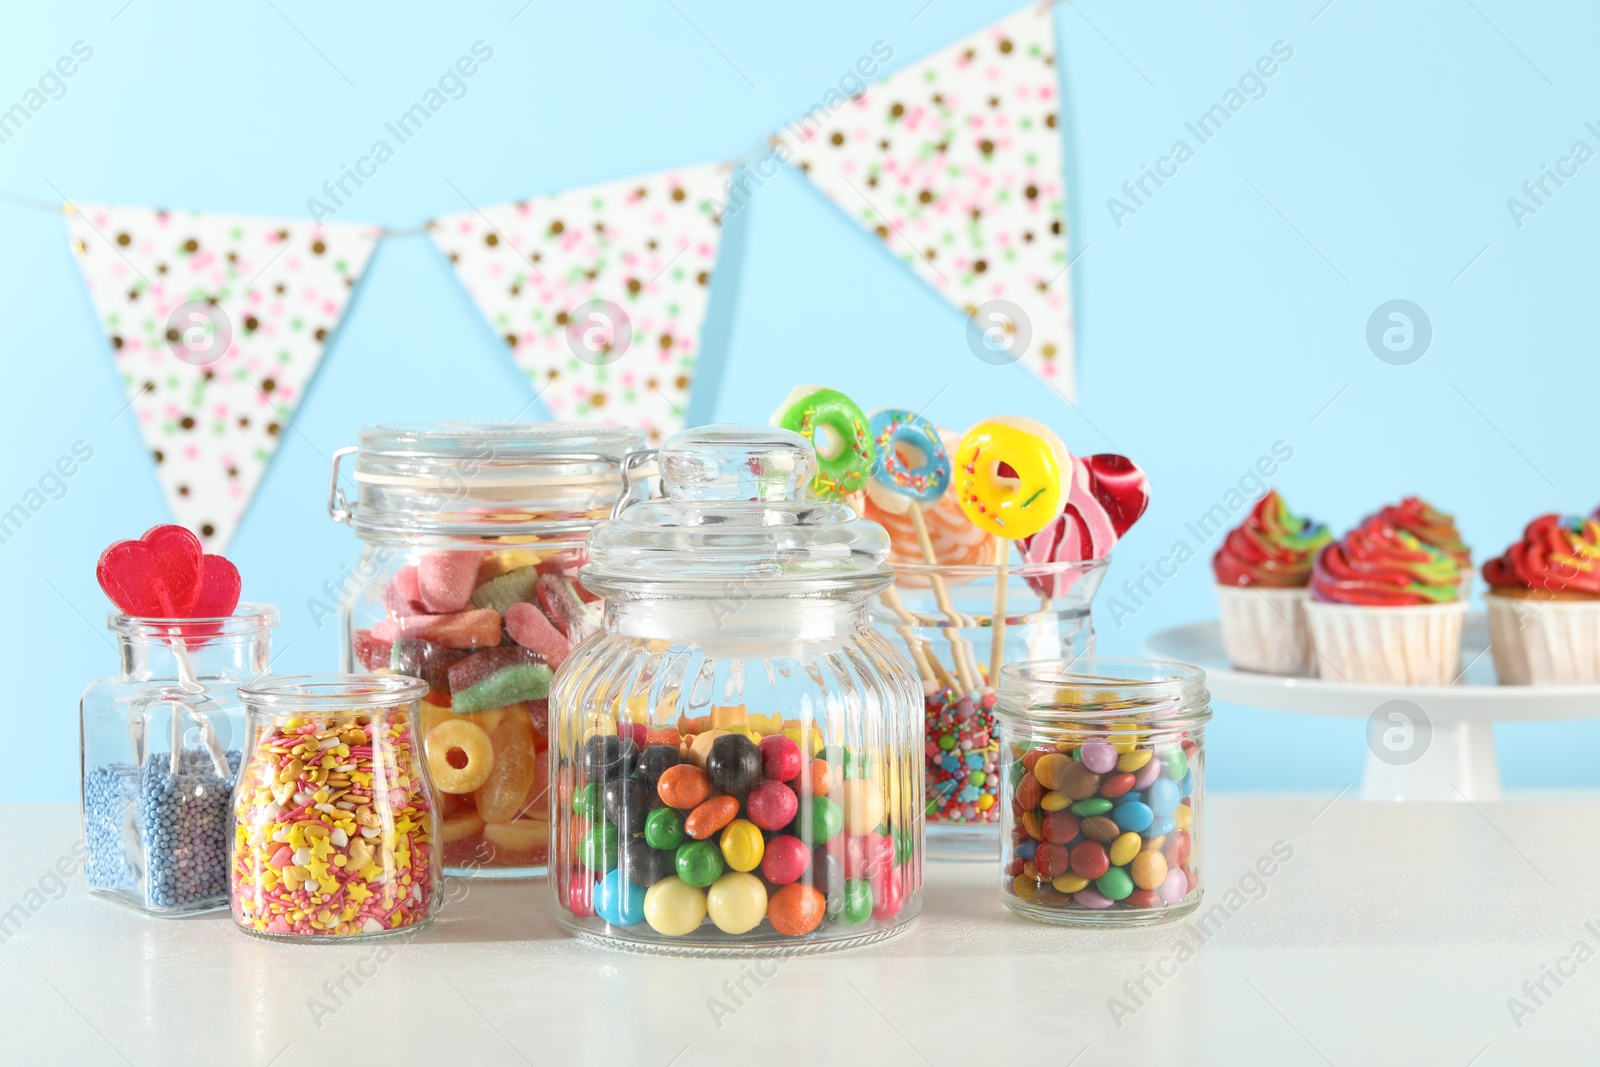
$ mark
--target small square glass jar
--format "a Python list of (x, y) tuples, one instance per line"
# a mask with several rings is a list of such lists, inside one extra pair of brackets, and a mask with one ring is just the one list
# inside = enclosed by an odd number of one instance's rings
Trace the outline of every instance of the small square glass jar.
[(1191, 912), (1200, 904), (1204, 793), (1204, 729), (1211, 715), (1203, 670), (1180, 663), (1126, 659), (1031, 660), (1003, 667), (997, 710), (1002, 778), (1001, 897), (1006, 907), (1030, 919), (1063, 925), (1134, 926), (1166, 922)]
[(107, 620), (121, 661), (118, 672), (89, 684), (80, 704), (80, 759), (86, 879), (90, 892), (153, 916), (176, 917), (226, 907), (230, 831), (229, 804), (240, 760), (245, 718), (235, 688), (267, 671), (277, 608), (245, 602), (229, 618), (155, 619), (112, 613)]

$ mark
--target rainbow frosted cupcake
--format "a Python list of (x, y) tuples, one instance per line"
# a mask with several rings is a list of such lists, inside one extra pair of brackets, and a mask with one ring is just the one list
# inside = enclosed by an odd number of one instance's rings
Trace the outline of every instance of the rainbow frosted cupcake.
[(1523, 539), (1484, 565), (1482, 573), (1490, 588), (1487, 599), (1491, 645), (1498, 678), (1502, 684), (1564, 685), (1600, 683), (1600, 522), (1595, 518), (1574, 518), (1548, 514), (1536, 519), (1525, 528)]
[(1313, 672), (1313, 648), (1305, 609), (1315, 556), (1332, 538), (1326, 526), (1292, 514), (1274, 488), (1262, 498), (1240, 526), (1229, 533), (1212, 561), (1221, 616), (1221, 638), (1229, 662), (1238, 669), (1285, 675), (1307, 675)]
[(1376, 517), (1392, 524), (1415, 537), (1424, 544), (1440, 550), (1455, 559), (1461, 573), (1463, 599), (1470, 591), (1473, 575), (1471, 550), (1462, 539), (1453, 515), (1439, 510), (1418, 496), (1408, 496), (1398, 504), (1386, 506), (1377, 513)]
[(1375, 515), (1318, 554), (1313, 570), (1307, 612), (1316, 651), (1318, 673), (1323, 679), (1361, 684), (1446, 685), (1455, 682), (1460, 671), (1461, 638), (1467, 607), (1461, 596), (1461, 573), (1455, 558)]

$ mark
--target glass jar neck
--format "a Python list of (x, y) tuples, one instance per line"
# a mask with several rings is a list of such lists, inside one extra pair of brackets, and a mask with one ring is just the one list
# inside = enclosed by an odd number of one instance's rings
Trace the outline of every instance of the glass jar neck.
[(121, 675), (129, 681), (180, 680), (184, 678), (246, 680), (265, 673), (269, 667), (270, 630), (264, 630), (254, 633), (202, 638), (164, 638), (141, 634), (117, 634)]
[(839, 644), (868, 624), (866, 601), (810, 598), (756, 597), (729, 599), (657, 599), (615, 596), (606, 600), (606, 624), (608, 632), (627, 637), (701, 646), (717, 658), (802, 658)]

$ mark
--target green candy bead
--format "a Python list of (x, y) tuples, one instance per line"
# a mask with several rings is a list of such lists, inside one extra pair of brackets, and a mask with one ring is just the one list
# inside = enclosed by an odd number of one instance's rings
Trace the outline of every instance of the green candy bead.
[(903, 827), (895, 827), (892, 831), (892, 838), (895, 844), (896, 854), (896, 866), (903, 866), (911, 862), (915, 848), (915, 839), (911, 833)]
[(662, 850), (676, 850), (682, 842), (684, 835), (684, 818), (677, 810), (669, 807), (663, 807), (651, 812), (647, 818), (644, 829), (644, 837), (650, 847)]
[(723, 857), (717, 845), (707, 839), (681, 845), (677, 850), (675, 858), (675, 867), (679, 878), (688, 885), (698, 888), (708, 888), (724, 871)]
[(988, 777), (987, 773), (981, 770), (975, 770), (970, 773), (968, 780), (970, 784), (975, 787), (982, 787), (986, 782)]
[(954, 736), (950, 735), (944, 735), (939, 738), (938, 747), (943, 750), (948, 751), (952, 750), (956, 745), (956, 740)]
[(841, 805), (826, 797), (814, 797), (812, 806), (811, 835), (809, 843), (814, 845), (825, 844), (840, 832), (843, 826), (843, 811)]
[(599, 783), (591, 782), (573, 796), (572, 809), (574, 815), (590, 821), (594, 821), (600, 818), (603, 806)]
[(847, 780), (867, 777), (865, 768), (849, 748), (839, 745), (828, 745), (821, 751), (820, 756), (829, 764), (840, 768), (841, 778)]
[(1125, 867), (1112, 867), (1094, 883), (1098, 891), (1108, 898), (1115, 901), (1124, 899), (1134, 890), (1133, 879)]
[(584, 867), (592, 870), (609, 872), (617, 866), (618, 846), (617, 828), (611, 823), (604, 820), (590, 827), (580, 840), (579, 852), (580, 862)]
[(1182, 748), (1178, 746), (1174, 746), (1166, 751), (1161, 757), (1163, 762), (1165, 775), (1174, 780), (1181, 781), (1188, 769), (1187, 758)]
[(841, 920), (845, 925), (853, 926), (860, 925), (870, 918), (873, 906), (873, 901), (870, 883), (863, 879), (851, 879), (846, 882), (844, 897), (844, 904)]
[(1074, 802), (1070, 806), (1070, 810), (1074, 815), (1083, 816), (1091, 816), (1100, 815), (1112, 810), (1113, 804), (1111, 800), (1103, 797), (1096, 797)]

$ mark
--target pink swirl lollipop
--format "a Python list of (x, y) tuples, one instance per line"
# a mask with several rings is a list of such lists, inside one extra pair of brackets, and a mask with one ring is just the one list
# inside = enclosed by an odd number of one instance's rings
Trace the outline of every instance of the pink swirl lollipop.
[[(1017, 541), (1024, 563), (1069, 562), (1105, 558), (1122, 535), (1142, 516), (1150, 501), (1149, 481), (1141, 469), (1126, 457), (1112, 453), (1076, 458), (1066, 504), (1060, 516), (1037, 534)], [(1080, 576), (1073, 572), (1051, 576), (1027, 578), (1030, 587), (1041, 596), (1054, 598), (1065, 595)]]

